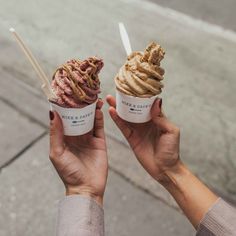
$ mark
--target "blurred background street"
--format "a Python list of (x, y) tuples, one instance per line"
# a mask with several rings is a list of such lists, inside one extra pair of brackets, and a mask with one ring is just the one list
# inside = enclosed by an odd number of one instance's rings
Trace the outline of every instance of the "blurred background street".
[[(154, 0), (150, 1), (140, 0), (77, 0), (38, 0), (10, 1), (0, 0), (0, 146), (1, 150), (0, 165), (0, 236), (49, 236), (54, 235), (58, 201), (64, 197), (64, 188), (48, 158), (48, 112), (49, 106), (42, 93), (35, 73), (8, 31), (8, 27), (15, 27), (42, 65), (50, 78), (56, 67), (71, 58), (85, 58), (95, 54), (104, 59), (105, 66), (100, 75), (102, 86), (102, 99), (108, 94), (115, 94), (114, 77), (126, 57), (119, 35), (118, 22), (123, 21), (129, 34), (133, 50), (143, 50), (150, 41), (158, 41), (165, 49), (167, 54), (162, 64), (166, 71), (164, 84), (165, 88), (162, 94), (164, 110), (170, 119), (181, 128), (181, 157), (194, 173), (219, 195), (236, 205), (236, 121), (235, 97), (236, 85), (235, 79), (236, 71), (236, 17), (235, 12), (236, 4), (235, 0)], [(106, 235), (112, 236), (145, 235), (151, 236), (158, 235), (168, 236), (175, 235), (187, 236), (194, 235), (195, 231), (179, 210), (171, 197), (164, 189), (151, 179), (137, 162), (125, 141), (109, 117), (107, 104), (103, 109), (105, 114), (110, 170), (105, 200)]]

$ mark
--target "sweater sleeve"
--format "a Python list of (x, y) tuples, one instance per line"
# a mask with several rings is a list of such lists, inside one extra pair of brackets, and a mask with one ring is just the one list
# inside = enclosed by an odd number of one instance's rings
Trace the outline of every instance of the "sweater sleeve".
[(236, 209), (234, 208), (223, 200), (223, 199), (219, 198), (215, 204), (212, 207), (206, 214), (201, 221), (197, 231), (197, 236), (236, 236)]
[(84, 197), (79, 195), (70, 195), (72, 196), (67, 196), (62, 200), (60, 201), (59, 205), (59, 209), (57, 223), (56, 235), (59, 236), (104, 236), (104, 212), (101, 206), (100, 206), (92, 199), (88, 197)]

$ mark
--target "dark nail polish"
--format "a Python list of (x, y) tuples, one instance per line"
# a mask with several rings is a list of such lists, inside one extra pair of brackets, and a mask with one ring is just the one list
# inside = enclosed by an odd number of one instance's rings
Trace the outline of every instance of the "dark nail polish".
[(159, 102), (159, 107), (161, 111), (162, 105), (162, 97)]
[(49, 115), (51, 122), (54, 118), (54, 113), (51, 111), (49, 111)]

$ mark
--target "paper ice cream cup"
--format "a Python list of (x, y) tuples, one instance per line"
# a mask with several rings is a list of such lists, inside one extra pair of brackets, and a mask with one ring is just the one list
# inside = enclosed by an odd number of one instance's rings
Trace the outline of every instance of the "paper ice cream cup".
[(59, 115), (62, 121), (64, 130), (64, 135), (71, 136), (77, 136), (82, 135), (87, 133), (93, 129), (95, 116), (96, 105), (97, 101), (83, 108), (65, 108), (58, 105), (54, 103), (50, 102), (51, 107), (53, 111), (56, 111)]
[(116, 91), (116, 110), (119, 116), (123, 119), (130, 122), (135, 123), (143, 123), (147, 122), (151, 120), (151, 108), (157, 96), (153, 96), (149, 98), (141, 98), (127, 95), (117, 90)]

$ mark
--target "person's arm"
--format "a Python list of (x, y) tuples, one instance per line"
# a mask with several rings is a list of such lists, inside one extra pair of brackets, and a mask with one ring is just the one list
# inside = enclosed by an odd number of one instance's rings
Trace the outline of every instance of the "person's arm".
[[(200, 229), (204, 225), (209, 229), (212, 222), (208, 220), (211, 212), (215, 212), (214, 209), (218, 207), (217, 201), (218, 197), (195, 176), (191, 172), (180, 160), (179, 146), (180, 138), (180, 130), (166, 118), (162, 111), (162, 99), (157, 99), (153, 105), (151, 112), (152, 120), (149, 122), (142, 124), (134, 124), (125, 121), (120, 118), (115, 110), (116, 102), (114, 98), (111, 95), (107, 96), (107, 101), (110, 106), (109, 111), (111, 117), (123, 134), (132, 148), (137, 159), (147, 172), (156, 180), (165, 187), (174, 198), (189, 220), (196, 229)], [(236, 215), (235, 211), (227, 209), (227, 213), (234, 219)], [(205, 234), (206, 231), (202, 231), (197, 235), (216, 235), (214, 234)], [(229, 225), (233, 228), (231, 220), (226, 226), (229, 230)], [(219, 216), (214, 223), (220, 225)], [(228, 236), (234, 234), (226, 234), (224, 236)], [(205, 222), (210, 222), (209, 224), (205, 224)], [(222, 234), (215, 234), (218, 235), (224, 235)]]
[(173, 197), (190, 221), (196, 230), (201, 220), (209, 210), (216, 201), (217, 201), (218, 197), (208, 188), (195, 176), (191, 172), (183, 163), (179, 161), (174, 168), (169, 170), (165, 171), (159, 181), (169, 192)]
[(103, 197), (106, 184), (108, 167), (106, 143), (105, 139), (103, 114), (101, 108), (103, 104), (100, 99), (97, 104), (94, 127), (93, 131), (81, 136), (64, 136), (62, 123), (59, 115), (55, 112), (50, 112), (50, 159), (63, 182), (65, 186), (65, 193), (66, 197), (60, 202), (57, 224), (57, 236), (75, 236), (79, 235), (84, 236), (104, 236), (104, 224)]

